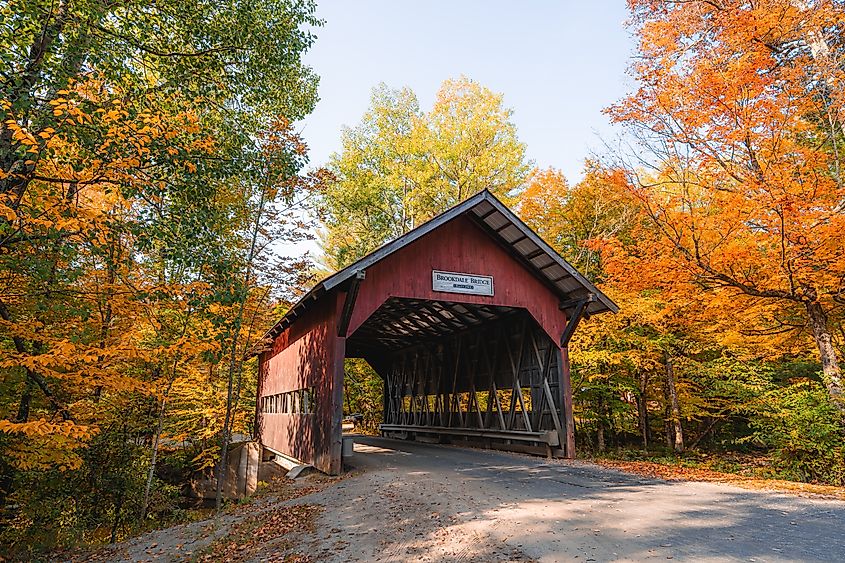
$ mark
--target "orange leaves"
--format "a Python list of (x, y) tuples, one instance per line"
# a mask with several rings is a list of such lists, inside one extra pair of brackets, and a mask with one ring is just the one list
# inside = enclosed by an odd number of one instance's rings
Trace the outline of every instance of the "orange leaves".
[(37, 154), (39, 151), (39, 142), (35, 135), (27, 129), (19, 125), (15, 119), (7, 119), (4, 123), (5, 127), (11, 132), (12, 139), (21, 145), (26, 148), (26, 154)]
[(99, 109), (103, 114), (101, 118), (104, 123), (116, 123), (125, 119), (129, 117), (129, 113), (124, 110), (112, 109), (107, 110), (105, 109)]
[(0, 419), (0, 432), (10, 433), (18, 433), (30, 436), (58, 435), (79, 440), (86, 440), (93, 436), (97, 431), (95, 427), (83, 425), (79, 425), (70, 421), (66, 421), (59, 423), (52, 423), (43, 418), (35, 421), (20, 423)]
[[(23, 118), (12, 114), (13, 105), (2, 101), (4, 128), (13, 138), (15, 166), (2, 174), (18, 182), (0, 201), (0, 222), (6, 222), (0, 242), (4, 277), (0, 331), (4, 343), (0, 365), (8, 393), (0, 419), (3, 456), (18, 469), (77, 468), (82, 461), (73, 451), (85, 446), (100, 424), (106, 429), (115, 420), (145, 425), (161, 405), (173, 406), (176, 417), (165, 421), (165, 432), (215, 441), (225, 410), (225, 389), (220, 390), (218, 367), (229, 329), (232, 307), (211, 312), (207, 306), (227, 291), (205, 282), (239, 274), (235, 266), (203, 255), (211, 246), (196, 220), (214, 222), (245, 212), (244, 194), (233, 189), (197, 187), (200, 159), (218, 149), (216, 139), (202, 125), (198, 110), (165, 94), (142, 98), (91, 75), (56, 93), (38, 128), (22, 126)], [(214, 252), (237, 253), (239, 223), (208, 225), (221, 239)], [(247, 431), (249, 408), (241, 408), (235, 418), (235, 430)], [(189, 257), (193, 249), (178, 246), (198, 237), (208, 245)], [(171, 384), (179, 401), (167, 404)], [(27, 422), (11, 422), (20, 410)], [(260, 307), (250, 300), (249, 313)], [(58, 423), (61, 416), (78, 422)], [(211, 268), (233, 268), (225, 274)], [(292, 147), (288, 154), (296, 154), (302, 147)]]
[[(0, 217), (11, 223), (17, 219), (17, 213), (14, 208), (9, 206), (4, 201), (11, 203), (11, 198), (5, 194), (4, 196), (0, 196)], [(0, 180), (4, 179), (1, 172), (0, 174)]]
[[(776, 0), (757, 4), (727, 3), (721, 9), (704, 2), (690, 2), (658, 7), (648, 2), (635, 2), (634, 7), (638, 14), (641, 56), (633, 70), (644, 87), (610, 110), (611, 116), (620, 121), (639, 120), (661, 134), (673, 129), (684, 131), (684, 142), (702, 143), (712, 141), (742, 143), (746, 134), (762, 133), (761, 124), (787, 121), (800, 122), (814, 107), (807, 90), (806, 74), (796, 74), (796, 69), (806, 69), (815, 62), (802, 51), (786, 46), (806, 38), (804, 14), (788, 0)], [(787, 51), (792, 60), (784, 65), (782, 58)], [(664, 118), (667, 113), (672, 115), (671, 121)]]
[(86, 441), (63, 433), (50, 432), (48, 433), (27, 435), (22, 439), (11, 441), (8, 446), (4, 449), (4, 453), (11, 466), (22, 471), (59, 469), (61, 471), (77, 470), (82, 464), (83, 460), (75, 451), (85, 446)]
[(19, 470), (44, 470), (56, 468), (62, 471), (77, 469), (83, 461), (75, 452), (99, 432), (95, 426), (77, 424), (70, 421), (54, 423), (42, 418), (35, 421), (20, 423), (0, 419), (0, 431), (11, 436), (4, 450), (4, 454), (12, 466)]
[[(653, 172), (643, 173), (637, 164), (624, 165), (624, 176), (616, 183), (641, 201), (650, 226), (636, 228), (633, 239), (603, 246), (603, 258), (615, 285), (659, 289), (668, 303), (685, 307), (701, 325), (721, 328), (715, 336), (735, 347), (739, 342), (772, 354), (792, 328), (802, 328), (804, 303), (809, 298), (822, 300), (824, 308), (833, 308), (832, 296), (845, 290), (845, 247), (841, 203), (845, 194), (834, 172), (842, 158), (841, 149), (826, 140), (840, 136), (842, 98), (830, 84), (842, 84), (845, 73), (840, 54), (834, 54), (827, 45), (845, 17), (832, 1), (802, 4), (788, 0), (656, 3), (647, 0), (633, 0), (641, 56), (631, 68), (641, 87), (608, 111), (614, 120), (635, 130), (646, 157), (638, 154), (633, 162), (647, 161)], [(829, 65), (830, 58), (840, 57), (838, 65)], [(795, 349), (795, 341), (781, 350)], [(810, 342), (800, 341), (805, 352)]]
[(59, 122), (62, 125), (80, 125), (92, 123), (92, 117), (83, 109), (80, 98), (61, 97), (51, 100), (48, 104), (53, 107), (53, 117), (63, 117)]
[[(323, 506), (312, 504), (292, 504), (285, 503), (280, 506), (276, 506), (249, 516), (235, 523), (227, 535), (216, 540), (205, 550), (205, 554), (199, 557), (199, 561), (215, 561), (221, 553), (227, 553), (226, 560), (233, 562), (251, 561), (259, 554), (266, 553), (268, 545), (282, 546), (279, 550), (284, 554), (274, 553), (273, 557), (286, 561), (306, 561), (310, 559), (307, 555), (292, 552), (291, 548), (285, 543), (280, 543), (279, 538), (295, 533), (314, 530), (316, 519), (323, 510)], [(300, 496), (304, 491), (293, 491), (287, 496)]]

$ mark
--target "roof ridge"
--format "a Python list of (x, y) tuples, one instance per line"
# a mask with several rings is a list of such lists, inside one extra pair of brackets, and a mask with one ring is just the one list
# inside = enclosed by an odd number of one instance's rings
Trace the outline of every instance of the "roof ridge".
[[(320, 294), (328, 292), (342, 284), (361, 271), (375, 264), (444, 224), (460, 216), (471, 212), (477, 206), (486, 201), (494, 209), (486, 215), (501, 214), (507, 222), (516, 227), (524, 236), (518, 240), (528, 239), (544, 254), (548, 256), (567, 273), (567, 277), (572, 277), (584, 291), (595, 294), (599, 307), (592, 312), (618, 311), (618, 306), (590, 282), (489, 190), (486, 188), (453, 206), (404, 234), (388, 242), (340, 270), (324, 278), (299, 299), (277, 323), (263, 337), (274, 337), (282, 329), (285, 322), (297, 317), (300, 309), (304, 311), (310, 302), (318, 299)], [(522, 255), (525, 266), (535, 270), (535, 274), (548, 284), (556, 287), (556, 291), (559, 295), (569, 293), (542, 274), (540, 268), (529, 259)], [(513, 246), (501, 233), (488, 227), (485, 231), (491, 236), (498, 236), (500, 242)], [(476, 213), (478, 221), (484, 223), (486, 218)]]

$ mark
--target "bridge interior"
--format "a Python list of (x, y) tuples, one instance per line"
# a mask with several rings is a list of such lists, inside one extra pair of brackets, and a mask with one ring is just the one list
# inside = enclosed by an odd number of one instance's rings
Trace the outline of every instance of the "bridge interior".
[(437, 300), (392, 298), (387, 300), (346, 341), (346, 356), (364, 358), (384, 381), (384, 413), (381, 431), (384, 436), (467, 442), (493, 448), (566, 456), (567, 433), (561, 350), (525, 309)]

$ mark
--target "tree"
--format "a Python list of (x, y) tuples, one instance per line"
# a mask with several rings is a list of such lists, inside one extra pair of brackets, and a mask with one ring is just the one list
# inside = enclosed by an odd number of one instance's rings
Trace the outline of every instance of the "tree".
[[(125, 533), (144, 509), (154, 515), (163, 486), (156, 468), (160, 447), (189, 424), (178, 416), (192, 413), (194, 425), (219, 436), (248, 429), (240, 391), (243, 352), (255, 335), (256, 317), (266, 308), (271, 262), (262, 256), (260, 269), (249, 266), (275, 239), (303, 237), (304, 227), (291, 210), (318, 179), (298, 177), (306, 159), (304, 143), (289, 132), (289, 121), (308, 114), (316, 101), (316, 78), (300, 59), (314, 37), (302, 27), (315, 24), (313, 3), (276, 1), (240, 2), (87, 3), (38, 1), (9, 3), (0, 10), (0, 255), (0, 454), (2, 502), (19, 508), (3, 515), (3, 542), (8, 533), (27, 546), (29, 534), (64, 542), (92, 527), (108, 525), (114, 539)], [(46, 512), (45, 505), (61, 506), (76, 491), (61, 484), (78, 482), (86, 473), (115, 489), (82, 495), (74, 516)], [(269, 175), (259, 134), (270, 129), (285, 139), (272, 150), (273, 171)], [(217, 365), (235, 358), (234, 369), (219, 370)], [(264, 218), (258, 233), (254, 229), (256, 215)], [(52, 533), (61, 520), (67, 533)], [(129, 460), (114, 468), (113, 459)]]
[(640, 218), (636, 200), (619, 191), (598, 162), (587, 161), (584, 179), (572, 189), (561, 172), (553, 169), (535, 170), (531, 173), (526, 186), (514, 199), (517, 211), (524, 220), (583, 274), (595, 282), (603, 280), (603, 270), (599, 248), (593, 243), (614, 238), (628, 239), (631, 228)]
[(415, 94), (409, 89), (393, 90), (382, 84), (374, 89), (370, 107), (359, 125), (342, 133), (342, 152), (332, 156), (329, 167), (336, 179), (327, 186), (319, 208), (325, 225), (324, 248), (329, 268), (339, 268), (375, 249), (386, 241), (399, 236), (440, 212), (485, 188), (504, 195), (521, 186), (528, 170), (524, 146), (517, 138), (515, 125), (511, 121), (511, 110), (503, 107), (501, 96), (466, 78), (444, 81), (431, 111), (422, 113)]
[(632, 241), (632, 235), (643, 221), (636, 199), (618, 188), (612, 180), (612, 176), (596, 162), (587, 162), (585, 178), (574, 187), (570, 187), (561, 173), (552, 169), (533, 171), (524, 191), (515, 198), (516, 209), (523, 219), (571, 263), (621, 304), (621, 313), (583, 324), (571, 344), (574, 399), (581, 423), (580, 434), (585, 437), (595, 431), (598, 451), (604, 451), (613, 419), (628, 420), (633, 408), (645, 449), (650, 431), (648, 408), (649, 396), (655, 399), (654, 383), (662, 380), (663, 356), (673, 340), (672, 326), (663, 312), (665, 305), (656, 295), (628, 291), (628, 286), (608, 275), (602, 251), (608, 241)]
[(418, 199), (418, 204), (430, 210), (443, 210), (485, 189), (505, 195), (522, 186), (528, 169), (525, 154), (525, 145), (518, 140), (516, 126), (511, 120), (513, 111), (503, 106), (503, 97), (466, 78), (445, 80), (438, 92), (433, 108), (426, 117), (427, 127), (420, 131), (428, 180), (422, 186), (423, 190)]
[(631, 69), (640, 87), (609, 111), (615, 121), (626, 124), (649, 156), (635, 165), (623, 162), (620, 183), (636, 195), (661, 234), (647, 267), (657, 287), (673, 284), (680, 271), (691, 280), (690, 291), (707, 290), (725, 310), (759, 310), (758, 321), (764, 323), (767, 303), (778, 306), (782, 328), (797, 320), (797, 330), (808, 330), (815, 344), (830, 398), (842, 406), (843, 394), (841, 369), (834, 345), (830, 318), (845, 301), (845, 239), (845, 188), (840, 173), (843, 154), (842, 118), (845, 100), (836, 86), (844, 80), (842, 29), (845, 13), (840, 2), (822, 1), (806, 5), (785, 0), (755, 3), (698, 1), (666, 4), (638, 0), (632, 3), (639, 42), (639, 57)]

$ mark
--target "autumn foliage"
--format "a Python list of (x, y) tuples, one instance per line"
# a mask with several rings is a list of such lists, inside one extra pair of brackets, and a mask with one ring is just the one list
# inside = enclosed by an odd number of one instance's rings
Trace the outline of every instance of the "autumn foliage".
[[(589, 399), (602, 412), (609, 397), (623, 413), (626, 389), (633, 389), (643, 442), (647, 443), (649, 402), (662, 398), (667, 443), (676, 442), (679, 430), (695, 428), (692, 445), (710, 442), (768, 449), (774, 466), (799, 479), (823, 479), (841, 484), (845, 470), (842, 417), (842, 312), (845, 271), (843, 205), (845, 194), (841, 174), (843, 127), (843, 6), (836, 2), (631, 2), (632, 25), (639, 38), (639, 53), (630, 69), (638, 88), (607, 111), (613, 120), (625, 126), (632, 148), (611, 153), (600, 176), (615, 194), (640, 212), (628, 231), (586, 243), (600, 250), (609, 290), (635, 318), (624, 315), (589, 334), (584, 359), (600, 355), (609, 337), (620, 352), (649, 341), (656, 361), (663, 357), (666, 386), (649, 391), (648, 384), (660, 370), (637, 365), (628, 383), (606, 362), (587, 362), (588, 373), (600, 373), (615, 391)], [(619, 424), (618, 418), (598, 412), (593, 427)], [(674, 377), (680, 405), (674, 415), (669, 385)]]
[[(233, 4), (225, 14), (213, 3), (175, 1), (151, 8), (137, 2), (119, 6), (37, 1), (8, 3), (0, 11), (0, 41), (4, 71), (0, 80), (0, 387), (0, 558), (78, 542), (113, 540), (172, 516), (189, 479), (219, 463), (232, 433), (251, 434), (255, 370), (243, 360), (301, 270), (298, 262), (265, 258), (262, 251), (273, 242), (308, 236), (294, 209), (320, 179), (299, 175), (307, 159), (305, 146), (289, 125), (314, 107), (314, 78), (298, 59), (312, 38), (298, 27), (311, 21), (312, 6)], [(293, 91), (266, 90), (269, 75), (299, 86)], [(250, 74), (253, 84), (237, 76)], [(245, 38), (243, 28), (256, 30)]]
[[(324, 269), (338, 269), (483, 189), (493, 190), (548, 242), (620, 305), (620, 312), (584, 322), (570, 344), (578, 451), (604, 455), (669, 456), (675, 462), (698, 451), (757, 459), (761, 475), (845, 485), (845, 436), (842, 363), (845, 343), (845, 8), (840, 0), (684, 1), (630, 0), (631, 28), (639, 43), (630, 70), (635, 86), (606, 112), (624, 131), (623, 142), (588, 163), (577, 181), (552, 168), (533, 169), (503, 96), (465, 77), (444, 81), (431, 108), (421, 108), (414, 91), (377, 86), (360, 124), (341, 132), (342, 147), (324, 169), (306, 174), (307, 148), (291, 124), (314, 109), (317, 81), (300, 57), (315, 39), (306, 29), (318, 25), (312, 3), (186, 1), (100, 3), (12, 0), (0, 7), (0, 454), (0, 545), (16, 556), (80, 542), (113, 541), (175, 517), (190, 479), (223, 468), (232, 436), (252, 434), (256, 374), (247, 352), (316, 273), (308, 257), (278, 257), (279, 244), (311, 237), (310, 216), (320, 218)], [(362, 413), (367, 429), (377, 428), (382, 402), (381, 380), (363, 361), (347, 364), (345, 411)], [(662, 476), (683, 474), (636, 462), (627, 467)], [(286, 523), (284, 511), (271, 511), (271, 522)], [(244, 535), (266, 529), (256, 520)]]
[(651, 287), (663, 286), (673, 273), (684, 272), (691, 289), (704, 288), (725, 307), (735, 309), (776, 306), (779, 314), (757, 314), (762, 330), (795, 329), (807, 331), (817, 346), (829, 395), (838, 403), (842, 401), (842, 380), (830, 316), (845, 302), (845, 255), (843, 249), (845, 187), (841, 175), (843, 124), (845, 120), (841, 34), (845, 13), (835, 1), (810, 3), (775, 1), (750, 4), (695, 2), (674, 5), (648, 2), (632, 2), (642, 55), (631, 69), (639, 84), (637, 91), (609, 110), (615, 121), (628, 125), (649, 157), (650, 168), (626, 166), (619, 186), (633, 192), (659, 232), (640, 269), (653, 277), (642, 282)]

